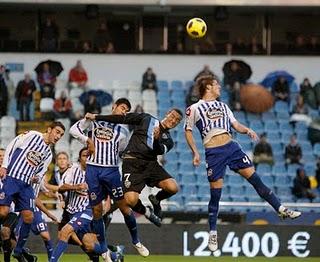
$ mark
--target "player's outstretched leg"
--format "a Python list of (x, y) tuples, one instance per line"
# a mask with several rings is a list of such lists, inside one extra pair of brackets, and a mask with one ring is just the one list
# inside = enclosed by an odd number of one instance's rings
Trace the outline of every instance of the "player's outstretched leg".
[[(146, 208), (142, 203), (140, 199), (139, 199), (137, 203), (132, 209), (136, 212), (145, 216), (148, 220), (154, 224), (159, 227), (161, 227), (161, 219), (157, 216), (155, 214), (152, 208), (147, 206)], [(161, 211), (161, 208), (160, 209)]]
[(281, 205), (280, 201), (279, 200), (276, 195), (272, 192), (272, 190), (265, 185), (257, 174), (257, 173), (254, 172), (247, 180), (255, 189), (259, 196), (268, 202), (274, 209), (282, 219), (290, 218), (293, 219), (297, 218), (301, 216), (301, 212), (291, 210)]
[(210, 231), (209, 233), (208, 246), (209, 250), (214, 251), (218, 250), (218, 240), (217, 231), (216, 227), (218, 214), (219, 206), (219, 202), (221, 197), (221, 193), (222, 189), (220, 188), (210, 188), (210, 196), (211, 194), (210, 200), (208, 205), (208, 209), (209, 219), (208, 219)]

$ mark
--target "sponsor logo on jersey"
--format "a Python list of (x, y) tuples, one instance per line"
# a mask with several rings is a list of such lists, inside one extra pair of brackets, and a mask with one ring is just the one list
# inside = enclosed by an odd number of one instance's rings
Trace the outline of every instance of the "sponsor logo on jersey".
[(219, 119), (223, 117), (224, 115), (224, 113), (219, 109), (213, 108), (209, 108), (206, 113), (206, 115), (209, 119), (214, 120), (214, 121)]
[(112, 129), (108, 128), (100, 127), (94, 129), (94, 136), (99, 140), (105, 142), (110, 141), (113, 137), (114, 134), (113, 133)]
[(30, 165), (34, 167), (36, 167), (40, 165), (44, 156), (43, 153), (35, 151), (29, 151), (26, 155), (27, 160)]

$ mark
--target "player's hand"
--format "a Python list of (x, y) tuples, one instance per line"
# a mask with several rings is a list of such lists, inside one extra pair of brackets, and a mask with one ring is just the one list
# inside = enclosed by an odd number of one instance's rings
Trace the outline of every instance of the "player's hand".
[(40, 178), (38, 176), (34, 176), (32, 177), (31, 178), (31, 182), (36, 184), (40, 182)]
[(96, 114), (88, 113), (86, 113), (85, 118), (85, 119), (90, 120), (95, 120), (95, 118)]
[(195, 166), (199, 166), (201, 161), (200, 158), (200, 156), (198, 152), (196, 152), (195, 154), (194, 152), (193, 159), (193, 165)]
[(255, 131), (251, 130), (253, 129), (248, 129), (247, 134), (252, 140), (257, 141), (259, 140), (259, 138)]
[(89, 155), (94, 155), (95, 153), (95, 147), (93, 142), (92, 139), (88, 138), (87, 142), (88, 152)]
[(77, 190), (82, 191), (83, 190), (87, 190), (88, 189), (88, 185), (85, 183), (81, 183), (77, 185)]
[(5, 179), (7, 174), (7, 169), (3, 167), (1, 167), (0, 170), (0, 179)]

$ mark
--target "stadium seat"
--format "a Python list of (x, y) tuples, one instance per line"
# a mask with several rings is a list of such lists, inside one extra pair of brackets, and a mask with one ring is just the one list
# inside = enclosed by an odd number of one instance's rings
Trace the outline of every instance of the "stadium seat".
[(228, 184), (231, 186), (235, 185), (240, 186), (244, 184), (245, 183), (245, 179), (239, 175), (234, 174), (234, 175), (229, 176), (228, 180)]
[(296, 170), (300, 167), (302, 167), (302, 165), (296, 164), (291, 164), (289, 165), (288, 166), (288, 175), (293, 177), (294, 176), (296, 175)]
[(184, 175), (185, 174), (194, 174), (194, 167), (192, 163), (191, 164), (191, 160), (190, 162), (184, 162), (180, 164), (178, 169), (179, 173), (180, 174)]
[(269, 187), (274, 185), (274, 180), (272, 176), (270, 175), (268, 176), (262, 176), (261, 178), (264, 183)]
[(313, 148), (313, 150), (314, 154), (318, 156), (319, 158), (320, 154), (320, 143), (316, 143)]
[(179, 90), (184, 90), (183, 84), (182, 81), (178, 80), (173, 80), (171, 83), (171, 89), (172, 91)]
[(229, 190), (230, 197), (235, 198), (239, 198), (244, 196), (244, 191), (242, 186), (232, 185), (230, 187), (230, 192)]
[(264, 128), (265, 132), (270, 133), (271, 131), (276, 132), (278, 132), (279, 128), (279, 127), (278, 123), (274, 121), (274, 119), (269, 121), (265, 121), (265, 123)]
[(188, 90), (194, 85), (194, 81), (186, 81), (185, 84), (185, 90)]
[(274, 121), (276, 117), (277, 116), (273, 113), (275, 112), (271, 112), (270, 111), (262, 113), (262, 119), (264, 122), (269, 121), (275, 122)]
[(289, 111), (289, 107), (287, 102), (279, 101), (278, 100), (275, 104), (274, 108), (276, 113), (283, 112), (284, 112), (288, 113)]
[(182, 174), (180, 182), (181, 182), (181, 184), (185, 186), (186, 185), (196, 185), (196, 176), (192, 174), (184, 175)]
[(276, 163), (272, 168), (272, 175), (276, 176), (274, 177), (286, 176), (287, 174), (287, 170), (284, 164), (280, 164)]
[(271, 174), (271, 166), (267, 164), (259, 164), (257, 167), (257, 173), (262, 174), (260, 175), (267, 174)]
[(169, 90), (169, 86), (168, 81), (163, 80), (159, 80), (158, 82), (157, 80), (157, 86), (160, 92), (161, 89), (162, 90)]

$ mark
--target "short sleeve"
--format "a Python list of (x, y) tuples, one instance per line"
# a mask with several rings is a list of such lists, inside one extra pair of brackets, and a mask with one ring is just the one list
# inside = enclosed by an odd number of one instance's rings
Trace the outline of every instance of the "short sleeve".
[(229, 105), (226, 105), (228, 118), (229, 118), (231, 123), (235, 122), (236, 120), (237, 122), (236, 118), (235, 118), (233, 113), (228, 106)]
[(184, 129), (187, 130), (192, 130), (194, 125), (195, 125), (196, 121), (195, 118), (195, 107), (191, 106), (187, 108), (185, 114), (186, 115), (185, 120)]

